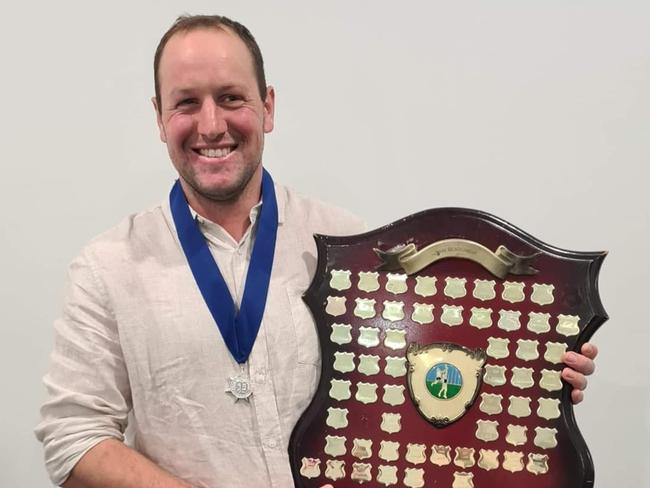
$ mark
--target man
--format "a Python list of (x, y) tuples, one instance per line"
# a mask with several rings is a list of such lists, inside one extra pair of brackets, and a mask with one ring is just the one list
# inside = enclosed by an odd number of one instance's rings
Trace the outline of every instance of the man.
[(437, 381), (441, 386), (438, 395), (441, 398), (448, 398), (447, 389), (448, 391), (448, 367), (446, 364), (444, 369), (438, 367), (438, 374)]
[[(362, 230), (362, 223), (350, 214), (300, 196), (272, 182), (261, 166), (264, 136), (273, 129), (275, 92), (266, 86), (260, 49), (245, 27), (224, 17), (181, 17), (160, 41), (154, 61), (156, 96), (153, 100), (160, 132), (179, 177), (168, 202), (134, 216), (92, 241), (71, 265), (63, 316), (56, 324), (55, 346), (45, 383), (49, 393), (36, 434), (44, 444), (47, 467), (54, 482), (67, 487), (149, 487), (292, 486), (287, 449), (290, 432), (316, 389), (320, 360), (316, 334), (310, 315), (300, 298), (310, 281), (316, 264), (312, 233), (353, 234)], [(568, 355), (563, 377), (574, 386), (573, 401), (579, 402), (597, 350), (588, 345), (581, 355)], [(133, 449), (122, 442), (128, 416), (134, 436)]]

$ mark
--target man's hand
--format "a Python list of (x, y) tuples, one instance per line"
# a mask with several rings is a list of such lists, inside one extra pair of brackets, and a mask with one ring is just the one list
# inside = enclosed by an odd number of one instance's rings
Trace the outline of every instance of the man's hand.
[(591, 375), (595, 369), (595, 365), (594, 360), (598, 354), (598, 350), (596, 346), (590, 343), (585, 343), (581, 348), (581, 354), (573, 352), (568, 352), (563, 355), (562, 360), (566, 365), (562, 372), (562, 378), (572, 386), (571, 399), (574, 404), (580, 403), (584, 398), (583, 390), (587, 387), (587, 380), (586, 376)]
[(82, 456), (63, 485), (64, 488), (192, 488), (192, 486), (178, 479), (153, 463), (145, 457), (116, 439), (107, 439), (100, 442)]

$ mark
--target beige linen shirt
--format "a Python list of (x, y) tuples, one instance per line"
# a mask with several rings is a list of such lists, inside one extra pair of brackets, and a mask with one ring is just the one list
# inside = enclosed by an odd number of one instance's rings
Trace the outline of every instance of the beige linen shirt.
[[(320, 353), (314, 323), (301, 297), (311, 281), (317, 260), (313, 233), (340, 235), (361, 233), (364, 224), (347, 212), (310, 200), (277, 185), (279, 221), (276, 250), (265, 314), (247, 366), (254, 392), (250, 401), (237, 401), (225, 391), (228, 377), (238, 373), (241, 367), (232, 358), (196, 285), (177, 237), (168, 202), (132, 217), (92, 241), (71, 264), (62, 317), (55, 324), (55, 343), (49, 370), (44, 379), (48, 394), (36, 433), (44, 445), (47, 468), (54, 483), (62, 484), (83, 454), (105, 438), (123, 439), (127, 422), (133, 434), (133, 447), (163, 468), (196, 486), (213, 488), (238, 486), (286, 488), (293, 485), (287, 454), (290, 432), (315, 391), (320, 370)], [(239, 244), (214, 223), (198, 221), (234, 297), (240, 301), (254, 235), (246, 234)], [(255, 208), (250, 217), (253, 223), (258, 213)]]

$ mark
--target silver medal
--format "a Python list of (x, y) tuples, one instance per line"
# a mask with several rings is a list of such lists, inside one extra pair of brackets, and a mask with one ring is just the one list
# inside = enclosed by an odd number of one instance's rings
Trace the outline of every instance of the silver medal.
[(252, 393), (251, 385), (248, 376), (244, 371), (244, 369), (242, 366), (241, 372), (237, 375), (232, 376), (228, 378), (228, 382), (227, 387), (225, 391), (231, 393), (235, 398), (237, 402), (240, 399), (248, 400)]

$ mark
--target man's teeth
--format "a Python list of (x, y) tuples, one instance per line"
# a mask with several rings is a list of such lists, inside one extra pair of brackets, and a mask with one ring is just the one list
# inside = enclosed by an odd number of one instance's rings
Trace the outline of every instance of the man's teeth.
[(231, 152), (231, 148), (229, 146), (228, 148), (208, 149), (199, 149), (199, 153), (203, 156), (211, 158), (216, 158), (223, 157), (227, 155)]

